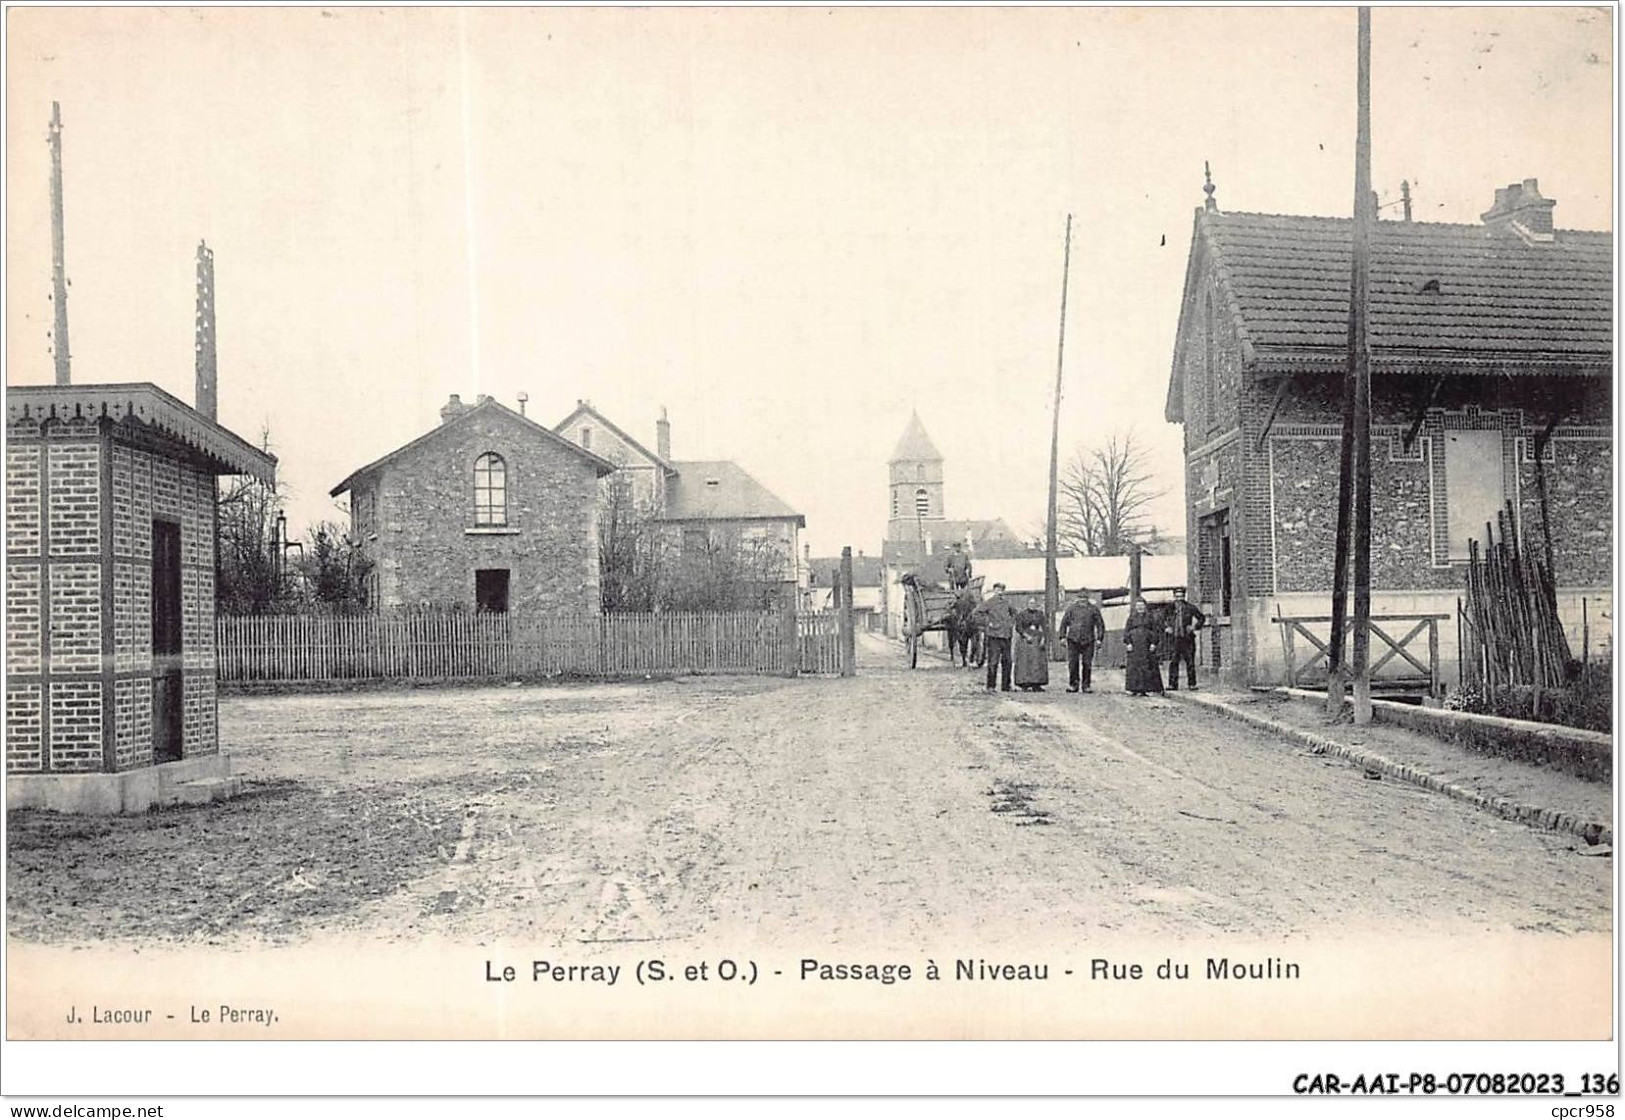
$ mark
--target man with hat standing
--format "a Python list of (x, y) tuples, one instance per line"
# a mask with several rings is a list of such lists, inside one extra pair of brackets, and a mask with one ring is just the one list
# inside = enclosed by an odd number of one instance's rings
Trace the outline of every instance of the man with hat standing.
[(992, 588), (992, 594), (975, 608), (971, 617), (980, 623), (984, 637), (984, 649), (986, 657), (986, 689), (990, 691), (995, 688), (996, 674), (1000, 679), (1000, 691), (1012, 691), (1012, 650), (1011, 643), (1014, 630), (1014, 613), (1004, 597), (1005, 587), (1004, 583), (995, 583)]
[(1169, 691), (1178, 691), (1179, 664), (1184, 663), (1187, 673), (1187, 687), (1194, 690), (1197, 686), (1195, 665), (1196, 659), (1196, 632), (1205, 625), (1205, 616), (1195, 605), (1187, 602), (1184, 588), (1173, 591), (1174, 598), (1166, 631), (1172, 640), (1172, 649), (1167, 687)]
[(969, 556), (964, 553), (962, 544), (956, 540), (952, 546), (952, 551), (945, 561), (945, 572), (952, 588), (958, 590), (965, 588), (971, 579), (972, 565)]
[(1093, 593), (1080, 590), (1063, 615), (1061, 622), (1061, 632), (1067, 643), (1069, 684), (1067, 692), (1092, 692), (1092, 663), (1098, 643), (1104, 641), (1105, 629), (1102, 615)]

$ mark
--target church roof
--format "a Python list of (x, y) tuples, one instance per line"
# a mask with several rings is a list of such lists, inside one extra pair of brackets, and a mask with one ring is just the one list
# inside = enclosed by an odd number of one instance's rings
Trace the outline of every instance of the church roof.
[(911, 414), (909, 422), (902, 436), (889, 459), (890, 463), (914, 461), (942, 461), (943, 457), (926, 432), (916, 412)]

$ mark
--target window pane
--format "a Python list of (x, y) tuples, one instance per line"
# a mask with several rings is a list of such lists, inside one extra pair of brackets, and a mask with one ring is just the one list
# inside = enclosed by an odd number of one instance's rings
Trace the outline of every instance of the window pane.
[(474, 472), (475, 492), (475, 525), (506, 525), (505, 476), (505, 465), (501, 457), (488, 452), (477, 459)]
[(1500, 431), (1446, 431), (1445, 436), (1445, 460), (1447, 516), (1451, 559), (1465, 559), (1469, 556), (1468, 542), (1477, 539), (1483, 549), (1486, 524), (1494, 524), (1505, 503), (1502, 458), (1502, 435)]

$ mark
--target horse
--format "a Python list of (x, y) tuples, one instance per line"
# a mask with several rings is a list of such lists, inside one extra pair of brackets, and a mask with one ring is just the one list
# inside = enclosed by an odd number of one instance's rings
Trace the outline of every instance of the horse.
[(946, 620), (946, 632), (951, 663), (957, 650), (962, 667), (983, 667), (985, 661), (981, 623), (973, 614), (977, 604), (971, 595), (966, 594), (957, 599)]

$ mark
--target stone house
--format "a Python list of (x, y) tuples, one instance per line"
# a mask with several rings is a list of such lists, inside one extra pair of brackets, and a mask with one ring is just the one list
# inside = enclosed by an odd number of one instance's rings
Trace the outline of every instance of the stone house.
[(585, 400), (581, 401), (553, 430), (574, 445), (609, 459), (630, 483), (633, 500), (646, 507), (663, 528), (670, 546), (681, 556), (743, 545), (762, 547), (782, 557), (776, 588), (769, 591), (783, 603), (796, 604), (807, 585), (808, 573), (801, 562), (800, 534), (806, 519), (735, 462), (722, 460), (673, 460), (670, 422), (663, 408), (656, 426), (656, 450), (652, 451), (610, 421)]
[(596, 506), (600, 480), (615, 470), (614, 464), (483, 395), (471, 407), (452, 394), (436, 428), (354, 472), (330, 492), (334, 496), (350, 493), (351, 533), (374, 563), (370, 599), (378, 609), (429, 606), (488, 611), (599, 613), (600, 607)]
[[(1526, 541), (1551, 540), (1562, 614), (1578, 650), (1581, 602), (1587, 599), (1595, 649), (1599, 614), (1612, 612), (1612, 235), (1553, 228), (1553, 203), (1527, 180), (1500, 190), (1478, 225), (1391, 221), (1375, 223), (1371, 263), (1373, 615), (1438, 613), (1442, 680), (1454, 686), (1458, 640), (1455, 615), (1468, 545), (1510, 500)], [(1330, 614), (1352, 237), (1351, 219), (1222, 212), (1211, 197), (1196, 212), (1164, 415), (1184, 428), (1188, 564), (1196, 598), (1214, 623), (1201, 652), (1205, 663), (1240, 682), (1279, 682), (1284, 674), (1283, 640), (1273, 617)]]
[(140, 811), (157, 802), (213, 799), (235, 788), (218, 742), (215, 684), (216, 475), (242, 473), (273, 482), (276, 460), (152, 384), (13, 386), (7, 389), (6, 508), (6, 741), (7, 803), (82, 812)]

